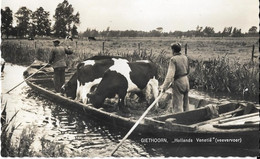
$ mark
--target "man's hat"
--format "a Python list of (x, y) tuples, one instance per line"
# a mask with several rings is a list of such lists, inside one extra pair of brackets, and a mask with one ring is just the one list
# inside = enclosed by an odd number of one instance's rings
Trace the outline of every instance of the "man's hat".
[(53, 40), (53, 43), (59, 43), (61, 42), (57, 39)]
[(173, 43), (172, 42), (171, 47), (175, 52), (180, 52), (181, 50), (181, 44), (179, 43)]

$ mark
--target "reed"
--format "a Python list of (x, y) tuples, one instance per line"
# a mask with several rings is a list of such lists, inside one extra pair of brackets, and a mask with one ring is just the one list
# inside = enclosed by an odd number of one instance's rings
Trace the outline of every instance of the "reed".
[[(247, 96), (258, 101), (259, 89), (259, 73), (258, 62), (254, 63), (250, 61), (250, 57), (246, 60), (246, 54), (251, 48), (251, 44), (248, 44), (246, 40), (253, 44), (255, 39), (232, 39), (217, 39), (214, 41), (203, 39), (190, 39), (189, 42), (190, 43), (188, 52), (192, 50), (192, 53), (188, 53), (191, 68), (189, 77), (190, 79), (191, 88), (213, 91), (214, 92), (224, 92), (238, 95), (246, 99)], [(142, 43), (145, 39), (141, 39), (141, 43), (135, 43), (135, 39), (124, 39), (124, 41), (117, 42), (113, 41), (106, 41), (104, 50), (102, 50), (102, 42), (100, 41), (95, 42), (79, 41), (75, 44), (71, 41), (65, 44), (72, 46), (75, 49), (74, 54), (67, 56), (67, 62), (68, 68), (75, 69), (78, 63), (94, 55), (110, 55), (126, 57), (129, 61), (142, 60), (150, 60), (158, 65), (158, 74), (160, 83), (162, 83), (167, 72), (170, 52), (168, 50), (165, 45), (169, 46), (172, 40), (163, 40), (156, 42), (157, 39), (146, 41), (146, 43)], [(50, 54), (50, 49), (52, 45), (51, 41), (42, 41), (35, 47), (34, 43), (30, 43), (27, 41), (14, 41), (6, 41), (2, 43), (2, 55), (7, 62), (22, 64), (29, 64), (36, 59), (47, 62)], [(217, 52), (212, 55), (213, 56), (204, 53), (209, 51)], [(197, 54), (196, 56), (196, 50), (205, 54)], [(187, 38), (181, 41), (183, 42), (187, 42)], [(220, 51), (221, 47), (225, 49)], [(230, 52), (225, 54), (221, 52)], [(210, 56), (213, 58), (206, 59)], [(232, 53), (236, 51), (238, 53)], [(219, 55), (216, 57), (216, 53)]]
[(259, 70), (258, 63), (256, 63), (249, 61), (246, 63), (241, 64), (239, 59), (231, 59), (226, 56), (222, 56), (215, 59), (210, 59), (207, 61), (198, 61), (195, 65), (193, 70), (190, 75), (190, 80), (194, 88), (199, 88), (204, 90), (208, 90), (216, 92), (228, 92), (229, 94), (238, 95), (245, 99), (250, 99), (258, 102), (259, 88)]
[(8, 42), (3, 42), (1, 45), (1, 49), (2, 55), (1, 55), (5, 60), (6, 62), (10, 62), (16, 64), (21, 64), (23, 65), (28, 64), (28, 63), (33, 61), (35, 57), (35, 49), (31, 47), (29, 46), (31, 45), (22, 44), (21, 45), (19, 41), (6, 41)]
[(14, 126), (13, 119), (17, 116), (18, 112), (18, 111), (12, 116), (10, 120), (6, 120), (6, 110), (7, 102), (2, 102), (1, 104), (4, 109), (1, 113), (1, 156), (4, 157), (57, 157), (66, 157), (67, 155), (64, 149), (65, 145), (59, 144), (55, 142), (50, 141), (43, 137), (40, 139), (42, 148), (36, 152), (32, 149), (32, 145), (35, 140), (35, 137), (37, 132), (37, 128), (34, 126), (30, 125), (22, 130), (22, 132), (19, 137), (16, 143), (18, 144), (13, 144), (15, 143), (11, 140), (14, 140), (13, 136), (14, 132), (20, 125), (20, 123), (18, 126)]

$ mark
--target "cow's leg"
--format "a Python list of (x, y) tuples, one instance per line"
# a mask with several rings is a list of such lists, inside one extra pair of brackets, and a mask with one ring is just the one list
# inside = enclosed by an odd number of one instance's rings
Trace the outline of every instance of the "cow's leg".
[(119, 110), (123, 112), (124, 113), (129, 113), (130, 112), (126, 105), (125, 104), (125, 97), (127, 93), (127, 90), (125, 89), (120, 89), (119, 94), (118, 92), (119, 98), (119, 103), (118, 101)]
[(82, 94), (81, 95), (82, 99), (82, 103), (85, 104), (86, 104), (88, 99), (87, 96), (88, 93), (90, 89), (88, 85), (86, 83), (82, 88)]
[(76, 96), (75, 100), (78, 101), (82, 100), (81, 99), (81, 89), (82, 89), (79, 81), (77, 79), (77, 85)]
[(138, 102), (144, 102), (146, 99), (146, 95), (144, 94), (147, 94), (142, 91), (134, 93), (137, 95), (139, 99), (138, 98)]
[(119, 103), (118, 104), (119, 110), (123, 112), (124, 113), (130, 113), (130, 111), (126, 105), (125, 104), (125, 99), (123, 98), (119, 98)]
[[(158, 96), (159, 92), (159, 84), (157, 79), (153, 78), (154, 79), (150, 79), (145, 89), (146, 94), (145, 92), (147, 102), (150, 104), (152, 103), (151, 101), (152, 97), (154, 101)], [(157, 109), (158, 107), (158, 101), (155, 106)]]

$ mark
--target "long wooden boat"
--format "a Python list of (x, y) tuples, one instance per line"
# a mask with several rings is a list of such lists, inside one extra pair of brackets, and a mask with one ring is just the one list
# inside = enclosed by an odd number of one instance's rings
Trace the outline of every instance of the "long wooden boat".
[[(259, 124), (260, 120), (259, 115), (259, 106), (251, 103), (238, 103), (231, 102), (223, 104), (210, 104), (204, 107), (181, 113), (157, 116), (150, 115), (144, 119), (136, 129), (135, 131), (146, 136), (154, 136), (163, 138), (167, 138), (167, 143), (173, 144), (177, 143), (193, 145), (212, 145), (219, 144), (235, 146), (251, 149), (259, 149)], [(66, 97), (54, 91), (52, 82), (53, 70), (50, 66), (48, 66), (37, 73), (28, 80), (26, 82), (33, 90), (39, 93), (39, 94), (72, 110), (80, 112), (107, 123), (120, 130), (121, 128), (130, 129), (138, 119), (139, 115), (131, 116), (112, 111), (104, 108), (98, 109), (89, 104), (85, 104)], [(38, 69), (45, 65), (45, 63), (39, 61), (32, 64), (24, 73), (25, 78), (38, 71)], [(66, 71), (66, 80), (68, 80), (72, 75), (74, 71)]]

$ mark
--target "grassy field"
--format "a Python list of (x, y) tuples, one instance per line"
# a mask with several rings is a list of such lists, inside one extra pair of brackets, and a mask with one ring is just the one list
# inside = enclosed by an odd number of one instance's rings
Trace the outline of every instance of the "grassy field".
[[(61, 39), (63, 46), (71, 46), (74, 50), (75, 54), (68, 56), (67, 65), (71, 68), (76, 68), (77, 63), (91, 56), (100, 54), (107, 55), (117, 55), (126, 57), (131, 61), (139, 59), (148, 59), (154, 62), (158, 65), (159, 75), (159, 81), (162, 82), (166, 74), (169, 60), (171, 53), (170, 44), (174, 42), (178, 42), (182, 44), (182, 52), (185, 52), (184, 46), (187, 45), (187, 55), (190, 60), (191, 67), (190, 79), (191, 87), (201, 89), (217, 92), (224, 92), (241, 95), (245, 95), (244, 90), (249, 89), (246, 93), (249, 97), (258, 101), (259, 87), (259, 63), (258, 58), (254, 58), (254, 62), (251, 61), (253, 44), (255, 48), (254, 52), (256, 56), (259, 56), (259, 41), (258, 37), (224, 37), (182, 38), (173, 38), (165, 37), (156, 38), (146, 37), (144, 38), (140, 37), (138, 38), (121, 38), (99, 39), (96, 41), (85, 41), (76, 39), (73, 41), (66, 41)], [(2, 57), (8, 62), (29, 65), (34, 59), (42, 60), (47, 62), (52, 45), (52, 40), (36, 40), (32, 41), (24, 40), (3, 40), (1, 45)]]
[[(187, 44), (187, 50), (188, 56), (192, 59), (201, 59), (206, 60), (227, 54), (230, 58), (239, 58), (242, 62), (246, 62), (251, 59), (252, 47), (254, 44), (256, 53), (259, 46), (258, 39), (257, 37), (227, 37), (221, 38), (217, 37), (189, 38), (168, 38), (170, 37), (162, 38), (156, 38), (146, 37), (144, 38), (111, 38), (104, 42), (104, 52), (109, 53), (114, 55), (131, 54), (135, 51), (145, 51), (150, 54), (151, 53), (157, 55), (163, 53), (167, 56), (171, 56), (170, 44), (174, 42), (178, 42), (183, 45), (182, 52), (184, 52), (184, 45)], [(52, 47), (52, 40), (37, 40), (33, 41), (23, 40), (2, 40), (2, 49), (4, 56), (6, 51), (10, 50), (5, 50), (4, 46), (9, 45), (14, 45), (10, 51), (13, 51), (18, 48), (23, 48), (27, 50), (18, 50), (21, 52), (28, 50), (31, 51), (31, 50), (35, 51), (36, 46), (36, 52), (43, 49), (49, 51), (50, 47)], [(76, 39), (73, 41), (66, 41), (61, 38), (62, 44), (60, 44), (65, 46), (68, 45), (72, 46), (77, 54), (87, 54), (94, 55), (99, 53), (103, 53), (103, 40), (98, 38), (98, 41), (85, 41)]]

